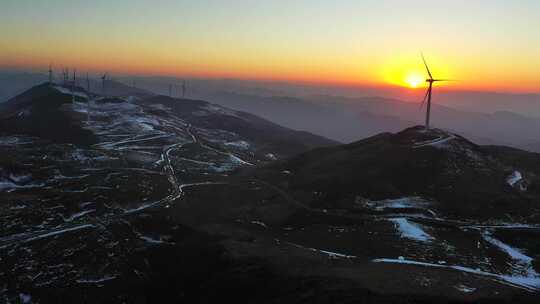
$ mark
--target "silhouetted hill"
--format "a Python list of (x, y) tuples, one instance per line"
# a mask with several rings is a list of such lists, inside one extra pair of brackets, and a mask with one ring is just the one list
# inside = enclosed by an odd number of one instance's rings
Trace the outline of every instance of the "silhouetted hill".
[[(116, 97), (109, 95), (102, 97), (88, 92), (80, 87), (75, 87), (75, 93), (73, 98), (71, 92), (71, 87), (47, 83), (36, 86), (0, 105), (0, 134), (9, 135), (25, 134), (51, 140), (57, 142), (79, 144), (91, 144), (96, 143), (95, 135), (87, 128), (87, 104), (89, 97), (97, 104), (105, 105), (124, 104), (129, 108), (133, 105), (140, 105), (146, 108), (151, 115), (155, 114), (162, 117), (173, 115), (186, 121), (197, 127), (202, 128), (229, 132), (240, 135), (258, 147), (257, 152), (262, 159), (266, 153), (272, 157), (290, 156), (317, 147), (337, 144), (337, 142), (306, 132), (292, 130), (278, 125), (249, 113), (235, 111), (230, 109), (201, 100), (179, 99), (164, 96), (148, 94), (143, 90), (135, 89), (113, 81), (108, 81), (108, 84), (114, 84), (114, 92), (125, 97)], [(113, 126), (117, 122), (113, 119), (109, 121), (102, 114), (99, 106), (90, 112), (95, 111), (95, 118)], [(140, 115), (144, 121), (146, 115), (142, 112), (131, 118), (133, 123), (137, 123)], [(107, 93), (113, 88), (108, 86)], [(128, 94), (139, 94), (134, 96)]]
[[(82, 128), (77, 122), (83, 119), (76, 113), (72, 112), (70, 107), (73, 103), (72, 96), (66, 93), (62, 87), (45, 83), (30, 89), (0, 105), (0, 134), (7, 135), (11, 135), (24, 134), (38, 137), (58, 142), (65, 142), (81, 144), (88, 144), (95, 143), (95, 136), (89, 131)], [(80, 100), (81, 96), (76, 96), (74, 100)], [(76, 89), (80, 94), (81, 88)]]
[[(366, 198), (376, 200), (413, 196), (421, 196), (441, 203), (440, 209), (456, 218), (495, 219), (502, 219), (507, 216), (526, 218), (535, 213), (531, 210), (539, 210), (540, 192), (540, 154), (502, 147), (477, 145), (458, 135), (436, 129), (427, 130), (418, 126), (395, 134), (383, 133), (351, 144), (313, 150), (276, 165), (261, 169), (257, 174), (261, 178), (275, 182), (311, 205), (323, 208), (352, 208), (359, 198)], [(519, 176), (515, 181), (509, 181), (516, 171)], [(291, 171), (290, 175), (282, 175), (282, 171)], [(540, 220), (535, 214), (535, 221)]]

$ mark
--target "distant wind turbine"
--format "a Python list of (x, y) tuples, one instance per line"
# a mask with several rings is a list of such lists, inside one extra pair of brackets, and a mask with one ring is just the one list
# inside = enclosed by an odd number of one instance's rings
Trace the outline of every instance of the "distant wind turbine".
[(52, 84), (53, 76), (52, 66), (53, 65), (49, 64), (48, 77), (49, 75), (49, 83)]
[(88, 95), (87, 104), (87, 125), (90, 125), (90, 116), (91, 100), (92, 98), (90, 92), (90, 81), (88, 72), (86, 73), (87, 89), (87, 97)]
[(72, 100), (74, 103), (75, 99), (75, 95), (74, 92), (76, 84), (76, 69), (73, 69), (73, 79), (71, 87), (72, 95)]
[(67, 85), (69, 75), (69, 71), (68, 68), (64, 68), (62, 71), (63, 75), (63, 85)]
[(183, 80), (182, 87), (182, 98), (185, 98), (186, 88), (186, 82), (187, 81)]
[(105, 83), (108, 75), (107, 71), (101, 78), (102, 82), (102, 95), (105, 96)]
[(421, 54), (422, 59), (425, 66), (428, 74), (429, 76), (430, 77), (425, 80), (429, 83), (429, 86), (421, 104), (421, 109), (426, 102), (426, 98), (427, 100), (427, 107), (426, 111), (425, 128), (428, 129), (430, 128), (430, 115), (431, 107), (432, 93), (433, 83), (438, 82), (447, 81), (451, 81), (447, 79), (437, 79), (433, 78), (432, 74), (425, 59), (423, 54)]

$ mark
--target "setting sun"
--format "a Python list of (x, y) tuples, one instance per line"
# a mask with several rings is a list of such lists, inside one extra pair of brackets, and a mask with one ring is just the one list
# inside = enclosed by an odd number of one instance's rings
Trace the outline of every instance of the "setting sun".
[[(386, 59), (380, 64), (379, 73), (381, 81), (391, 85), (413, 89), (420, 88), (426, 88), (429, 84), (425, 81), (429, 77), (425, 69), (420, 52), (412, 52), (394, 53), (388, 54)], [(445, 78), (453, 78), (457, 74), (454, 68), (455, 64), (453, 60), (446, 59), (446, 57), (441, 57), (437, 54), (428, 54), (427, 58), (431, 71), (435, 77)], [(445, 82), (443, 86), (450, 87), (449, 83)]]
[(406, 76), (405, 81), (411, 88), (416, 88), (423, 82), (424, 78), (422, 75), (416, 72), (412, 73), (410, 73)]

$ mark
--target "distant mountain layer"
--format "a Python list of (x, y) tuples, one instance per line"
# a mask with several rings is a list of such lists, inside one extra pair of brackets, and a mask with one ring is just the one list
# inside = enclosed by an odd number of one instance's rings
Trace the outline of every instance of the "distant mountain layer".
[[(215, 92), (204, 97), (214, 102), (233, 108), (253, 113), (288, 127), (305, 130), (343, 142), (351, 142), (383, 132), (396, 132), (405, 128), (424, 122), (425, 108), (421, 110), (418, 103), (404, 102), (400, 100), (376, 97), (348, 98), (337, 96), (318, 96), (304, 99), (289, 97), (260, 97), (253, 95), (245, 95), (228, 92)], [(522, 115), (510, 112), (496, 112), (491, 114), (458, 110), (446, 106), (435, 104), (432, 108), (432, 121), (433, 125), (465, 135), (475, 142), (482, 144), (502, 144), (535, 151), (540, 140), (540, 133), (536, 132), (540, 127), (540, 118)]]

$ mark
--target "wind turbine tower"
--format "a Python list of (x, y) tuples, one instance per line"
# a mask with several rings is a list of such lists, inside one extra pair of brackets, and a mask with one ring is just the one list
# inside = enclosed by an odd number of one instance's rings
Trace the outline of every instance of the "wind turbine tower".
[(428, 74), (429, 78), (426, 79), (426, 82), (430, 84), (429, 85), (423, 100), (421, 104), (421, 108), (425, 104), (427, 99), (427, 105), (425, 123), (425, 128), (428, 129), (430, 128), (430, 115), (431, 109), (432, 91), (434, 82), (451, 81), (447, 79), (435, 79), (432, 74), (424, 57), (422, 53), (421, 55), (422, 59)]
[(91, 99), (90, 86), (90, 82), (88, 72), (86, 73), (87, 89), (87, 97), (88, 95), (87, 104), (87, 125), (90, 125), (90, 113)]
[(48, 73), (49, 80), (49, 83), (52, 84), (53, 76), (52, 66), (50, 63)]
[(186, 82), (187, 81), (183, 80), (182, 87), (182, 98), (185, 98), (186, 88)]
[(76, 69), (74, 69), (73, 72), (73, 78), (71, 86), (72, 96), (72, 100), (74, 103), (75, 99), (75, 93), (74, 93), (76, 82)]
[(107, 72), (101, 77), (102, 81), (102, 94), (105, 98), (105, 85), (107, 77), (108, 72), (107, 74)]
[(69, 68), (64, 68), (62, 72), (63, 76), (63, 85), (67, 85), (69, 72), (68, 69)]

